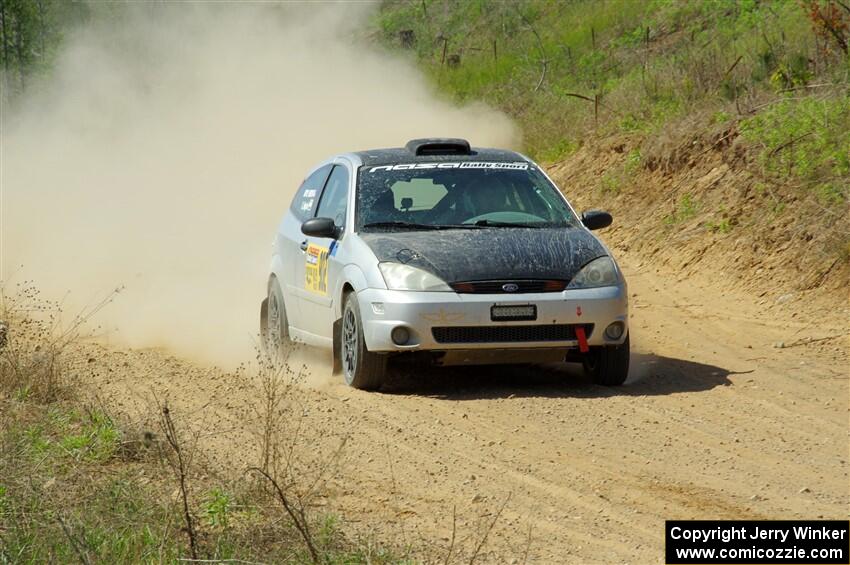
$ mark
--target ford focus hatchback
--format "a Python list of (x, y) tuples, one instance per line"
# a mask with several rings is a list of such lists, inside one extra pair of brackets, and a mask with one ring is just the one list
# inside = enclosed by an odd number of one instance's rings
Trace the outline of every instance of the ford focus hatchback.
[(335, 364), (351, 387), (373, 390), (381, 387), (390, 357), (405, 356), (438, 365), (579, 361), (595, 383), (620, 386), (628, 376), (629, 340), (626, 281), (610, 252), (590, 231), (611, 225), (609, 213), (591, 210), (579, 216), (539, 166), (520, 154), (505, 150), (473, 148), (462, 139), (421, 139), (408, 142), (405, 147), (340, 154), (316, 166), (305, 178), (277, 230), (265, 297), (261, 307), (261, 331), (265, 348), (274, 355), (282, 354), (293, 341), (333, 348)]

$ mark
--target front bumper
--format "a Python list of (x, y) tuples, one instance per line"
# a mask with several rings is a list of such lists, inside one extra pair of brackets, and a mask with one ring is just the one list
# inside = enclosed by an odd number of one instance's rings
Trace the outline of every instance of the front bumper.
[[(571, 325), (594, 325), (586, 339), (589, 346), (621, 344), (628, 333), (628, 302), (626, 284), (617, 286), (587, 289), (573, 289), (555, 293), (505, 294), (460, 294), (449, 292), (424, 292), (366, 289), (357, 293), (367, 348), (374, 352), (431, 351), (507, 349), (561, 349), (578, 347), (578, 340), (547, 337), (544, 341), (438, 342), (432, 330), (436, 328)], [(537, 317), (535, 321), (491, 321), (491, 306), (498, 305), (536, 305)], [(392, 341), (392, 330), (401, 326), (408, 330), (410, 337), (406, 344), (398, 345)], [(621, 322), (625, 329), (617, 340), (609, 339), (605, 334), (605, 329), (614, 322)], [(529, 340), (540, 333), (528, 332)], [(548, 328), (539, 328), (545, 335)]]

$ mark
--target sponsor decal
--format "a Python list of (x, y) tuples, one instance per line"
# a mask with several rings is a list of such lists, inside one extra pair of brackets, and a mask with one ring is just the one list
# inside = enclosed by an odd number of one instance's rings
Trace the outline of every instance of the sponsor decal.
[(322, 295), (327, 295), (328, 263), (329, 249), (310, 243), (305, 254), (305, 286), (306, 290)]
[(526, 162), (483, 162), (466, 161), (462, 162), (419, 163), (415, 163), (375, 166), (369, 169), (368, 173), (373, 173), (381, 171), (424, 170), (431, 169), (475, 169), (498, 170), (527, 170), (530, 165)]

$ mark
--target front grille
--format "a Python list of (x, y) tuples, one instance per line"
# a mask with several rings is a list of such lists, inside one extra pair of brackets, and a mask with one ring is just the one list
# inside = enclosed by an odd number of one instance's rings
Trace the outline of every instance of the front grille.
[[(530, 293), (562, 292), (566, 287), (569, 281), (557, 280), (489, 280), (487, 281), (469, 281), (452, 283), (451, 286), (455, 292), (459, 293), (482, 294), (507, 294)], [(506, 290), (505, 285), (512, 290)]]
[[(575, 340), (575, 329), (578, 325), (566, 324), (552, 324), (548, 325), (480, 326), (432, 327), (432, 335), (437, 343), (493, 343), (526, 342), (569, 341)], [(588, 338), (592, 332), (593, 324), (583, 325)]]

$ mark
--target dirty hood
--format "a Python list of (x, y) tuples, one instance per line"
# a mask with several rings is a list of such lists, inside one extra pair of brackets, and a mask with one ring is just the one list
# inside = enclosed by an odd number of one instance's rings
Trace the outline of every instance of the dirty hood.
[(580, 269), (590, 261), (608, 254), (598, 240), (586, 230), (579, 228), (556, 228), (546, 229), (524, 228), (489, 228), (485, 229), (360, 233), (361, 239), (369, 246), (380, 261), (391, 261), (407, 264), (427, 271), (450, 283), (465, 281), (527, 279), (548, 279), (571, 280)]

